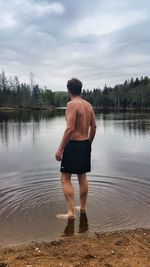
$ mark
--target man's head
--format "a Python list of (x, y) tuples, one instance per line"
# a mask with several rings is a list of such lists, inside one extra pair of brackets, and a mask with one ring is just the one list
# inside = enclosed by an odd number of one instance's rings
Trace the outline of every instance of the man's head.
[(82, 85), (81, 81), (75, 78), (72, 78), (72, 79), (68, 81), (67, 86), (68, 91), (71, 95), (76, 96), (82, 95), (81, 94), (82, 89)]

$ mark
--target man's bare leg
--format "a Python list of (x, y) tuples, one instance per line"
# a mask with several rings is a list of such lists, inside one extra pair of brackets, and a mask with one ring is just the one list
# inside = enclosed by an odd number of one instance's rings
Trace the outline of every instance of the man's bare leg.
[(88, 190), (88, 185), (86, 175), (85, 173), (81, 174), (78, 174), (78, 176), (77, 174), (80, 188), (80, 210), (83, 214), (85, 211), (85, 207), (87, 198)]
[(71, 182), (71, 174), (67, 173), (61, 173), (61, 181), (64, 194), (64, 196), (65, 196), (68, 208), (68, 213), (66, 214), (58, 214), (57, 216), (58, 218), (67, 219), (75, 219), (75, 215), (74, 198), (74, 189)]

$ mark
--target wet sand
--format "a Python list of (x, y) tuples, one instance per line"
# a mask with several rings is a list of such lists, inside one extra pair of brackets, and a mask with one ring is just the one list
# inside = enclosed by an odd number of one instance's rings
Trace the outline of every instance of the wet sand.
[(62, 237), (61, 239), (47, 243), (43, 242), (39, 243), (33, 243), (26, 245), (8, 248), (0, 248), (0, 267), (48, 267), (56, 267), (60, 266), (67, 267), (93, 266), (100, 267), (150, 267), (150, 230), (146, 229), (138, 229), (134, 230), (131, 230), (101, 233), (85, 233)]

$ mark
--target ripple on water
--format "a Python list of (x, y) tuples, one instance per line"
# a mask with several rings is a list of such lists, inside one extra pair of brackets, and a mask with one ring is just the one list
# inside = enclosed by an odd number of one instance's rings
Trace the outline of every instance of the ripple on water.
[[(56, 200), (56, 196), (58, 201), (62, 195), (62, 192), (59, 179), (56, 174), (46, 170), (42, 172), (37, 171), (33, 172), (29, 172), (29, 171), (21, 173), (14, 173), (6, 175), (6, 174), (0, 177), (1, 182), (0, 197), (0, 216), (5, 214), (7, 217), (14, 212), (24, 210), (27, 212), (31, 212), (29, 210), (37, 207), (40, 209), (44, 204), (48, 204)], [(7, 180), (6, 185), (4, 180)]]
[[(93, 213), (91, 223), (91, 227), (96, 230), (98, 226), (102, 230), (113, 230), (125, 228), (144, 227), (150, 227), (150, 203), (149, 199), (150, 191), (150, 180), (145, 178), (135, 177), (121, 177), (102, 175), (93, 175), (92, 179), (89, 182), (89, 207)], [(92, 207), (95, 207), (95, 212), (94, 212)]]
[[(114, 230), (126, 228), (145, 227), (150, 226), (150, 203), (149, 199), (150, 191), (150, 180), (146, 178), (134, 177), (128, 177), (106, 174), (99, 175), (95, 174), (90, 174), (88, 181), (89, 183), (89, 188), (87, 208), (87, 212), (89, 219), (89, 224), (92, 231)], [(61, 184), (56, 170), (42, 169), (40, 170), (29, 170), (19, 173), (17, 172), (4, 174), (0, 176), (1, 185), (0, 190), (0, 220), (4, 219), (8, 222), (9, 218), (21, 216), (29, 216), (31, 213), (38, 214), (38, 216), (45, 216), (45, 221), (47, 218), (47, 213), (50, 213), (54, 225), (56, 219), (54, 215), (55, 209), (59, 209), (65, 202), (61, 187)], [(77, 204), (79, 203), (77, 191), (78, 191), (77, 179), (73, 175), (72, 180), (75, 186), (75, 197)]]

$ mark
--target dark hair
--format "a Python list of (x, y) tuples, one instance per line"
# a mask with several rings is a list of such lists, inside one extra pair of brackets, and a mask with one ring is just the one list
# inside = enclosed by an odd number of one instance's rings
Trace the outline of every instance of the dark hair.
[(79, 80), (75, 78), (73, 78), (67, 82), (67, 88), (70, 93), (74, 96), (77, 96), (81, 94), (82, 86), (82, 82)]

